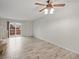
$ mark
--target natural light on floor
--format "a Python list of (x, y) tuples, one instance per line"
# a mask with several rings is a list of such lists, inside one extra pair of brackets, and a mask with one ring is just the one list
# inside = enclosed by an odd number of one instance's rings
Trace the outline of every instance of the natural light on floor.
[(22, 37), (11, 37), (13, 38), (9, 38), (8, 44), (9, 42), (8, 47), (10, 50), (7, 51), (12, 52), (13, 52), (21, 49), (22, 41)]

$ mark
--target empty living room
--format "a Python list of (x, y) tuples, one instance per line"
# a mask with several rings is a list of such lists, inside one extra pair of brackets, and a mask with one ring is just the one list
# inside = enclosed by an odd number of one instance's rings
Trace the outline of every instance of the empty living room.
[(79, 59), (79, 27), (79, 0), (0, 0), (0, 59)]

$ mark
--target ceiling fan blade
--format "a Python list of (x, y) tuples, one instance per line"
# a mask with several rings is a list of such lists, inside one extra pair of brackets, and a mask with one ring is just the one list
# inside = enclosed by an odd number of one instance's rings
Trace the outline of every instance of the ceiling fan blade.
[(58, 7), (62, 7), (66, 5), (64, 4), (54, 4), (53, 6)]
[(34, 4), (38, 5), (47, 6), (44, 4), (40, 3), (36, 3)]
[(46, 9), (48, 7), (46, 7), (40, 10), (38, 11), (40, 12)]

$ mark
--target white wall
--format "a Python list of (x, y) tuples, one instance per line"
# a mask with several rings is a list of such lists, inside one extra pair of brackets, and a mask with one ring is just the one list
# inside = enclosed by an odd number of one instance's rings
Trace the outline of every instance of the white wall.
[(38, 19), (39, 20), (35, 20), (33, 23), (33, 35), (38, 38), (43, 39), (50, 42), (62, 47), (66, 48), (79, 53), (79, 4), (69, 4), (67, 5), (63, 8), (57, 9), (59, 10), (56, 9), (55, 13), (52, 15), (47, 15)]
[(3, 38), (6, 38), (7, 36), (7, 21), (11, 22), (15, 22), (23, 24), (22, 25), (22, 36), (32, 36), (32, 21), (25, 21), (19, 20), (15, 21), (17, 20), (7, 19), (2, 19), (1, 17), (0, 22), (0, 39), (2, 34)]
[(32, 21), (26, 21), (22, 22), (22, 27), (23, 25), (22, 30), (22, 35), (25, 36), (33, 36), (32, 33)]
[(6, 21), (0, 20), (0, 40), (2, 38), (6, 38), (7, 36), (7, 25)]

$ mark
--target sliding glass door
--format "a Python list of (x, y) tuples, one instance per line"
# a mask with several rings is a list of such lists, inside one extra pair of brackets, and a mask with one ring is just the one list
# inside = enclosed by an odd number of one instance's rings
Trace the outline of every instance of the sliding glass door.
[(14, 36), (18, 37), (16, 36), (21, 36), (22, 33), (21, 32), (22, 30), (21, 29), (22, 27), (20, 23), (10, 23), (9, 26), (9, 37), (16, 37)]

